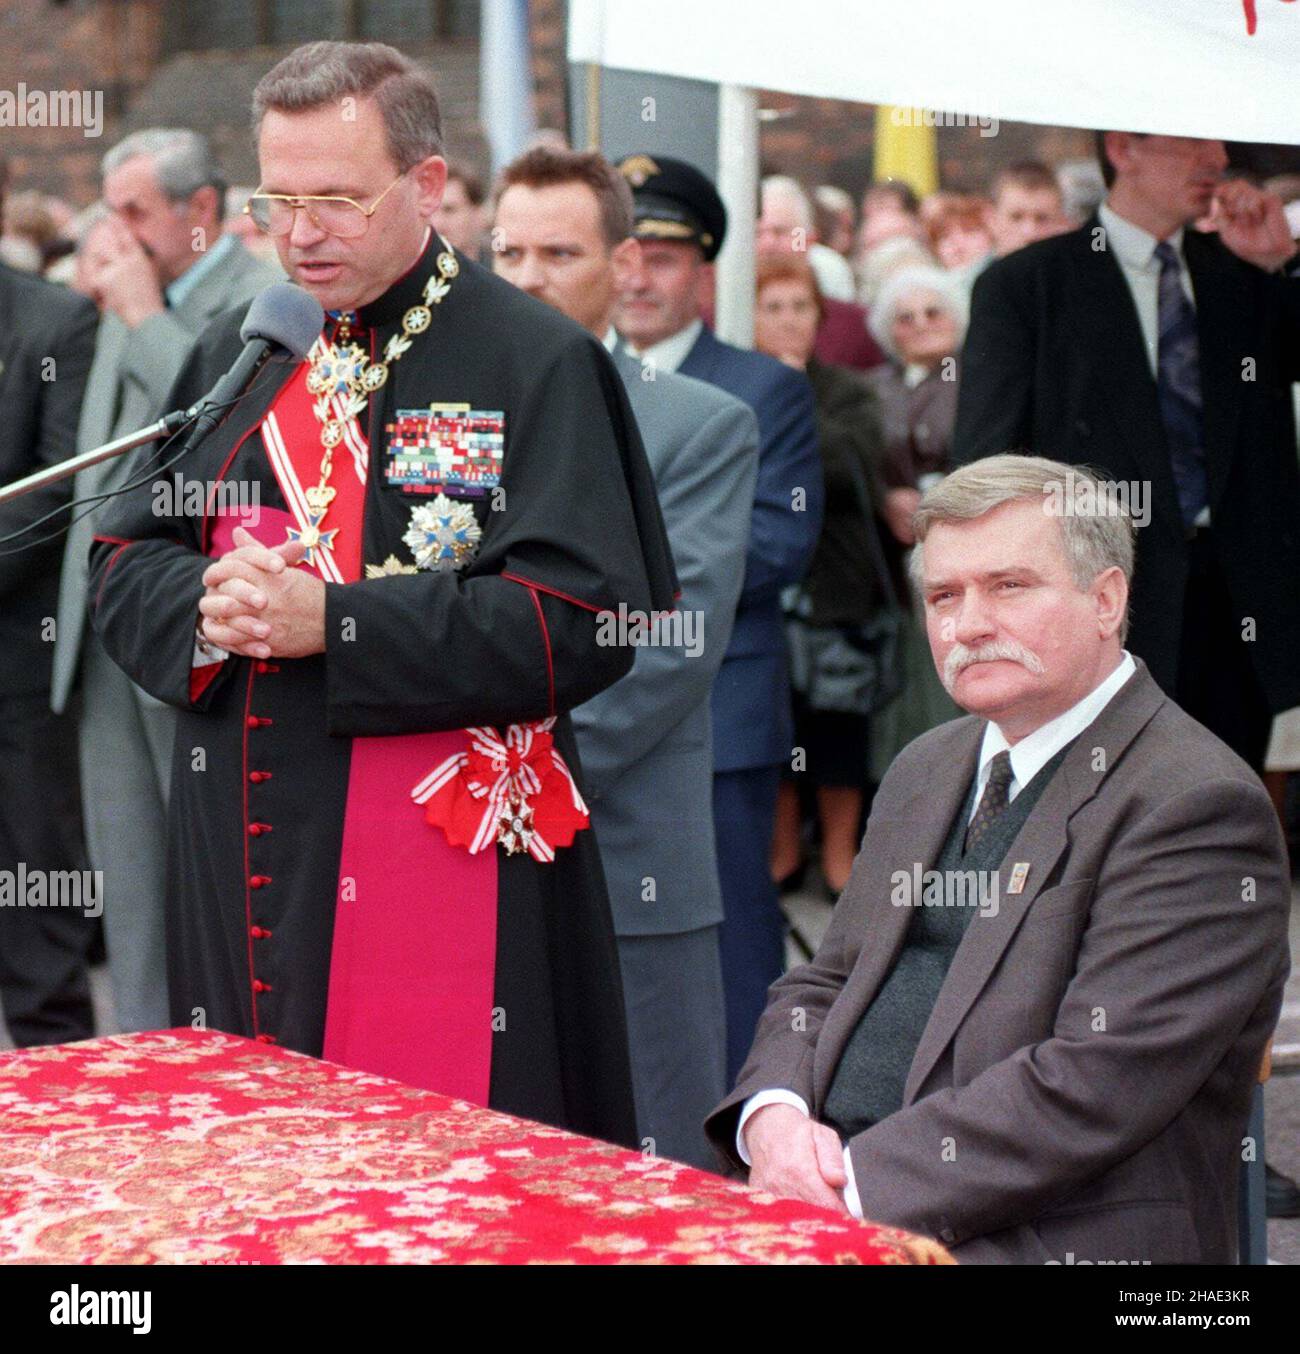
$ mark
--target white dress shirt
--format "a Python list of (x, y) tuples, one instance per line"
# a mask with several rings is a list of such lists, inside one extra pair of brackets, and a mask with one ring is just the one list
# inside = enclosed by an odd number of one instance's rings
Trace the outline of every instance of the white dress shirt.
[[(1155, 249), (1160, 242), (1155, 236), (1116, 213), (1106, 201), (1098, 208), (1098, 217), (1106, 233), (1106, 247), (1113, 252), (1132, 296), (1137, 313), (1151, 373), (1154, 379), (1158, 375), (1159, 297), (1160, 260), (1155, 257)], [(1180, 282), (1189, 301), (1195, 306), (1195, 295), (1183, 251), (1184, 229), (1180, 227), (1167, 238), (1174, 248), (1180, 267)], [(1197, 515), (1194, 525), (1207, 527), (1211, 520), (1207, 505)]]
[(1100, 684), (1075, 705), (1012, 745), (1006, 739), (999, 727), (990, 721), (986, 726), (979, 755), (974, 803), (970, 815), (972, 819), (990, 775), (992, 761), (999, 752), (1009, 750), (1013, 778), (1010, 785), (1008, 802), (1013, 801), (1019, 792), (1054, 755), (1090, 725), (1137, 668), (1129, 652), (1123, 651), (1119, 664)]
[(697, 318), (677, 333), (640, 351), (624, 340), (625, 346), (640, 360), (664, 371), (676, 372), (686, 358), (703, 328), (703, 321)]
[[(1159, 322), (1158, 311), (1161, 264), (1155, 253), (1159, 239), (1116, 213), (1107, 203), (1103, 202), (1097, 212), (1106, 234), (1106, 248), (1114, 254), (1132, 296), (1137, 313), (1152, 376), (1157, 376)], [(1195, 306), (1195, 296), (1183, 252), (1184, 229), (1180, 227), (1167, 238), (1174, 249), (1180, 263), (1180, 280), (1188, 300)]]
[[(989, 778), (992, 760), (999, 752), (1009, 749), (1013, 776), (1009, 791), (1009, 803), (1049, 760), (1092, 723), (1136, 670), (1135, 661), (1127, 651), (1122, 651), (1120, 661), (1108, 676), (1076, 704), (1013, 745), (1008, 742), (999, 727), (990, 721), (986, 726), (980, 749), (974, 798), (971, 811), (972, 816)], [(769, 1104), (789, 1104), (807, 1116), (810, 1112), (805, 1100), (795, 1092), (781, 1087), (758, 1091), (746, 1100), (737, 1127), (736, 1143), (738, 1156), (747, 1165), (752, 1164), (744, 1142), (744, 1131), (748, 1120), (760, 1109)], [(851, 1216), (859, 1219), (863, 1216), (848, 1145), (842, 1149), (847, 1182), (842, 1195)]]

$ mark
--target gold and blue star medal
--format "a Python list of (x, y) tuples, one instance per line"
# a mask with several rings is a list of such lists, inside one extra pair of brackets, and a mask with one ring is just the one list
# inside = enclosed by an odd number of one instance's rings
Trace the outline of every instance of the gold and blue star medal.
[(358, 344), (351, 343), (338, 347), (318, 339), (307, 378), (307, 388), (312, 395), (333, 398), (345, 398), (361, 385), (368, 362), (368, 356)]
[(412, 508), (409, 527), (402, 539), (411, 550), (419, 568), (435, 571), (445, 571), (463, 568), (476, 555), (482, 532), (472, 509), (467, 503), (454, 501), (441, 492), (430, 501)]

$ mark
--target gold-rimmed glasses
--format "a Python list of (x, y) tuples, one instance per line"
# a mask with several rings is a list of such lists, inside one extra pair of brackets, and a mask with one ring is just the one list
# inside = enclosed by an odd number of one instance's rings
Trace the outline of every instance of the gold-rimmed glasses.
[(400, 173), (368, 207), (344, 196), (310, 195), (289, 195), (257, 192), (251, 195), (242, 209), (261, 231), (272, 236), (285, 236), (292, 230), (297, 208), (302, 208), (318, 229), (339, 238), (350, 239), (361, 237), (367, 228), (369, 220), (385, 197), (404, 175)]

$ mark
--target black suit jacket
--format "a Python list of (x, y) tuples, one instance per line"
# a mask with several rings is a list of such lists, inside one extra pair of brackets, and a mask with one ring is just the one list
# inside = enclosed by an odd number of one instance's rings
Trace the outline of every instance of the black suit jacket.
[[(86, 380), (92, 359), (98, 318), (92, 302), (64, 288), (0, 264), (0, 483), (8, 483), (72, 455)], [(31, 547), (27, 540), (49, 535), (67, 524), (65, 513), (35, 529), (29, 537), (0, 544), (0, 695), (34, 692), (49, 688), (54, 634), (42, 632), (47, 618), (56, 616), (62, 536)], [(71, 498), (71, 478), (0, 506), (0, 538), (21, 529)]]
[[(975, 283), (953, 445), (957, 464), (1014, 449), (1103, 470), (1107, 478), (1150, 483), (1151, 522), (1139, 535), (1129, 648), (1146, 660), (1155, 679), (1170, 694), (1175, 694), (1189, 554), (1156, 395), (1134, 302), (1117, 259), (1103, 247), (1104, 233), (1096, 216), (1078, 230), (1037, 243), (992, 264)], [(1261, 683), (1275, 712), (1300, 704), (1300, 489), (1290, 383), (1300, 379), (1300, 281), (1272, 276), (1239, 260), (1214, 237), (1187, 231), (1183, 247), (1196, 298), (1210, 506), (1215, 549), (1237, 614), (1255, 621), (1255, 639), (1250, 648)]]

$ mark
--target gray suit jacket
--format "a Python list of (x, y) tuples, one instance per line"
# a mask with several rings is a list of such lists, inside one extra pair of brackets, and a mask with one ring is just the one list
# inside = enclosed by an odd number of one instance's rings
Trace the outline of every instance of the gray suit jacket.
[[(149, 423), (165, 412), (163, 404), (196, 338), (220, 312), (244, 303), (270, 283), (284, 280), (281, 271), (254, 258), (237, 240), (223, 262), (197, 281), (180, 305), (150, 318), (133, 330), (111, 313), (102, 318), (77, 433), (78, 454)], [(53, 709), (63, 711), (75, 682), (85, 627), (88, 556), (100, 510), (79, 516), (68, 530), (60, 585), (52, 693)], [(154, 454), (149, 446), (82, 471), (74, 479), (74, 494), (77, 498), (113, 490), (128, 482), (142, 455)]]
[[(1067, 1262), (1231, 1262), (1235, 1254), (1237, 1176), (1251, 1092), (1288, 972), (1289, 873), (1276, 815), (1259, 779), (1224, 745), (1166, 698), (1139, 659), (1137, 670), (1073, 746), (1004, 859), (997, 915), (972, 917), (926, 1025), (908, 1075), (902, 1109), (849, 1140), (864, 1216), (938, 1237), (960, 1261)], [(974, 772), (984, 721), (966, 716), (912, 742), (894, 761), (877, 794), (853, 873), (815, 960), (777, 981), (736, 1089), (708, 1119), (708, 1134), (734, 1162), (738, 1109), (749, 1095), (769, 1086), (793, 1088), (820, 1115), (836, 1064), (861, 1014), (882, 986), (907, 929), (910, 909), (890, 904), (892, 872), (934, 863)], [(1007, 893), (1011, 869), (1023, 861), (1030, 869), (1023, 893)]]
[(620, 349), (614, 355), (646, 447), (681, 587), (677, 609), (699, 629), (682, 633), (688, 644), (637, 648), (633, 669), (613, 686), (571, 712), (618, 935), (678, 934), (720, 922), (722, 911), (713, 832), (710, 691), (730, 637), (744, 572), (758, 453), (758, 427), (752, 411), (739, 400), (701, 381), (661, 371), (645, 381), (640, 364)]

